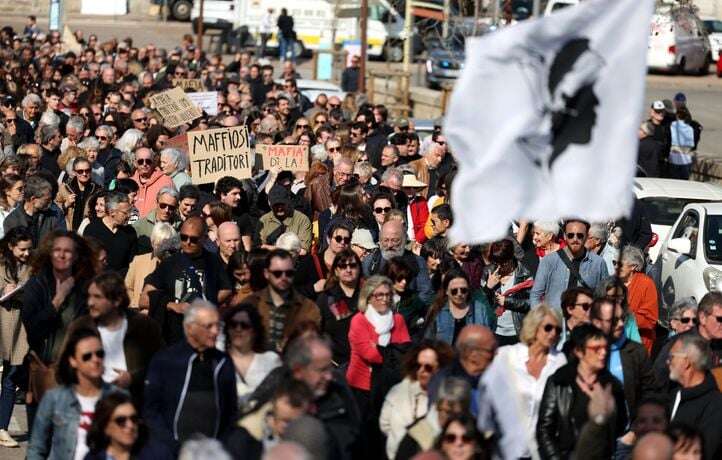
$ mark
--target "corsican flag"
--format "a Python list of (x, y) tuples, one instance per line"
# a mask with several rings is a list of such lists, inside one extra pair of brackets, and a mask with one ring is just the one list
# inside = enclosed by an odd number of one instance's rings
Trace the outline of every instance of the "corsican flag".
[(599, 222), (620, 217), (630, 212), (638, 143), (638, 127), (643, 106), (647, 43), (653, 6), (653, 0), (589, 0), (539, 20), (527, 21), (467, 42), (466, 65), (456, 85), (445, 122), (445, 130), (459, 163), (459, 171), (453, 184), (452, 201), (456, 219), (450, 234), (453, 240), (474, 243), (492, 241), (505, 235), (512, 219), (547, 220), (573, 216)]

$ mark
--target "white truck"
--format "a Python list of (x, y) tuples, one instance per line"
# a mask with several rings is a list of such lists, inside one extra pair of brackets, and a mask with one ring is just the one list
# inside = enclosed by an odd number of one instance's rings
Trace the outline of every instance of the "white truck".
[(687, 7), (679, 7), (672, 5), (665, 5), (658, 8), (653, 16), (651, 25), (647, 58), (647, 65), (650, 70), (670, 71), (680, 73), (689, 73), (708, 74), (711, 61), (711, 50), (705, 27), (693, 10)]
[[(205, 29), (244, 30), (251, 41), (243, 45), (256, 45), (260, 42), (259, 26), (262, 18), (269, 8), (273, 8), (276, 18), (282, 8), (286, 8), (289, 15), (293, 17), (297, 38), (296, 55), (300, 56), (304, 50), (316, 50), (323, 43), (329, 44), (333, 41), (338, 44), (359, 39), (359, 20), (360, 2), (356, 0), (299, 0), (291, 2), (287, 0), (204, 0), (203, 22)], [(372, 57), (382, 57), (390, 61), (399, 62), (403, 57), (403, 45), (402, 34), (404, 23), (403, 17), (385, 0), (371, 0), (368, 6), (368, 55)], [(200, 13), (200, 2), (195, 1), (191, 13), (192, 29), (197, 30)], [(279, 46), (275, 32), (267, 44), (268, 48), (275, 49)]]

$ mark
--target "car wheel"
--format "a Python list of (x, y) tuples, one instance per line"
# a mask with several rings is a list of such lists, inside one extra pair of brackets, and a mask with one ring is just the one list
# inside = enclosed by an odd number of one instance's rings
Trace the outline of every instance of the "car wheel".
[(383, 55), (384, 59), (388, 62), (399, 62), (403, 61), (404, 54), (403, 47), (403, 43), (399, 41), (387, 41), (384, 45), (383, 51)]
[(711, 58), (709, 54), (705, 57), (705, 59), (702, 68), (700, 68), (699, 73), (699, 75), (704, 76), (708, 75), (709, 73), (709, 67), (711, 63)]
[(176, 20), (181, 21), (185, 21), (189, 20), (192, 8), (192, 1), (188, 0), (178, 0), (173, 3), (171, 10), (171, 14)]
[(685, 74), (686, 60), (684, 57), (682, 57), (677, 67), (676, 72), (679, 75), (683, 75)]

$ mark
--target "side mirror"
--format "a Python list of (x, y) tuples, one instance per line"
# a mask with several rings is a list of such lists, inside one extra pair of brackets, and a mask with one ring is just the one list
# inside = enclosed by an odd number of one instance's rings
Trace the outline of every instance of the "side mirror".
[(675, 252), (686, 255), (690, 255), (691, 249), (691, 241), (687, 238), (682, 237), (680, 238), (675, 238), (671, 240), (668, 244), (668, 249)]

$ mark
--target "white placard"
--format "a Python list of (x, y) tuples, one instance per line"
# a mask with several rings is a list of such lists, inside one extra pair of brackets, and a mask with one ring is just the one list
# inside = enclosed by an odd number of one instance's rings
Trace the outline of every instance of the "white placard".
[(207, 91), (209, 92), (204, 92), (186, 93), (186, 94), (190, 100), (209, 115), (214, 116), (218, 114), (217, 91)]

